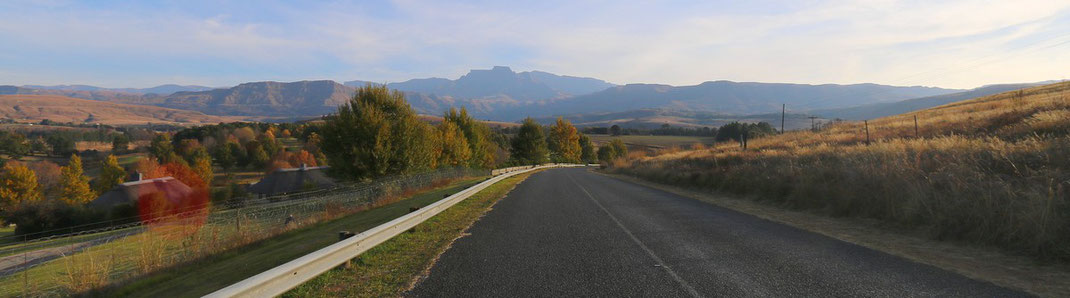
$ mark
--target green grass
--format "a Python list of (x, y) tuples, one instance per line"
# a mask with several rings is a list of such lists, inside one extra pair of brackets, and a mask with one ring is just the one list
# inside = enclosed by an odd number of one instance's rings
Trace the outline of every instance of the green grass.
[(410, 287), (419, 275), (429, 268), (435, 258), (447, 249), (450, 243), (460, 235), (499, 200), (531, 173), (527, 173), (506, 179), (489, 187), (415, 227), (412, 232), (401, 234), (371, 249), (355, 259), (348, 268), (338, 268), (331, 270), (283, 295), (285, 297), (382, 297), (399, 296)]
[(217, 255), (198, 261), (163, 270), (159, 273), (144, 277), (122, 287), (105, 291), (101, 296), (176, 297), (196, 297), (204, 295), (337, 242), (337, 232), (342, 231), (361, 232), (408, 213), (410, 207), (421, 207), (442, 199), (444, 194), (453, 194), (471, 185), (481, 179), (474, 179), (457, 182), (440, 189), (423, 193), (386, 206), (369, 210), (352, 215), (288, 232), (254, 244)]

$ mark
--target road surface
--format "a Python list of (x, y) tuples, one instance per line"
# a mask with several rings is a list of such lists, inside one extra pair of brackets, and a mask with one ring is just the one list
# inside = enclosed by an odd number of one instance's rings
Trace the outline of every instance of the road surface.
[(859, 296), (901, 297), (906, 296), (972, 297), (1027, 296), (1022, 293), (827, 237), (647, 187), (591, 173), (584, 169), (558, 169), (541, 172), (528, 178), (469, 229), (470, 235), (460, 238), (440, 258), (429, 273), (407, 296), (431, 297), (540, 296), (545, 297), (598, 296), (719, 297), (784, 296), (826, 297)]

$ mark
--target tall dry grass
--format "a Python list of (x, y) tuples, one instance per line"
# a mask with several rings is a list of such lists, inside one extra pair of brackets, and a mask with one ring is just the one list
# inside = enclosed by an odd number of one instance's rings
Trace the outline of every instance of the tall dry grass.
[[(801, 131), (749, 141), (749, 150), (740, 150), (736, 144), (722, 144), (705, 149), (676, 152), (650, 157), (636, 157), (612, 163), (611, 170), (658, 182), (744, 195), (792, 208), (814, 210), (834, 216), (874, 218), (898, 227), (923, 231), (938, 239), (949, 239), (996, 246), (1043, 258), (1070, 260), (1070, 83), (1060, 83), (954, 103), (913, 113), (877, 119), (869, 121), (871, 145), (867, 146), (863, 123), (836, 123), (817, 131)], [(915, 114), (918, 118), (917, 129), (914, 123)]]

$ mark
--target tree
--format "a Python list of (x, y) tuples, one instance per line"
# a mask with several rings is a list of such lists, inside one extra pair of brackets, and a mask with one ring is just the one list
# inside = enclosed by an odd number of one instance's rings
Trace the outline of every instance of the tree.
[(31, 147), (29, 143), (23, 135), (15, 132), (0, 131), (0, 154), (6, 155), (12, 159), (17, 159), (30, 154)]
[(628, 156), (628, 151), (627, 147), (622, 140), (618, 138), (619, 139), (613, 139), (609, 144), (613, 149), (616, 154), (615, 158), (620, 158)]
[(53, 155), (60, 156), (67, 154), (72, 154), (75, 150), (75, 143), (73, 139), (66, 135), (60, 134), (52, 134), (47, 137), (46, 141), (49, 146)]
[(232, 154), (228, 147), (235, 143), (229, 142), (220, 146), (216, 146), (212, 153), (212, 155), (217, 164), (218, 164), (223, 168), (224, 172), (229, 173), (230, 169), (231, 169), (235, 166), (236, 162), (235, 158)]
[(166, 134), (157, 134), (150, 143), (150, 155), (158, 160), (162, 163), (167, 163), (175, 161), (178, 159), (171, 141), (170, 135)]
[(12, 210), (21, 204), (40, 200), (42, 196), (37, 179), (34, 172), (25, 166), (10, 163), (5, 165), (0, 173), (0, 206), (5, 212)]
[(320, 133), (322, 141), (321, 148), (331, 166), (331, 171), (338, 176), (354, 179), (368, 179), (387, 175), (407, 173), (428, 168), (432, 165), (431, 137), (433, 132), (430, 125), (422, 121), (407, 103), (403, 94), (397, 91), (391, 91), (384, 86), (376, 86), (368, 85), (357, 90), (357, 94), (349, 101), (338, 108), (337, 114), (326, 117)]
[(581, 147), (579, 141), (580, 137), (577, 130), (568, 120), (564, 120), (562, 117), (558, 117), (555, 125), (551, 127), (550, 132), (548, 147), (552, 154), (555, 162), (566, 162), (575, 163), (580, 162), (581, 152)]
[(446, 119), (438, 125), (435, 131), (435, 145), (432, 147), (435, 155), (435, 166), (447, 166), (454, 167), (467, 165), (472, 154), (467, 139), (459, 127), (450, 120)]
[(129, 149), (130, 138), (123, 134), (119, 134), (113, 138), (112, 143), (112, 152), (118, 154), (123, 153)]
[(27, 168), (34, 172), (37, 178), (37, 182), (45, 198), (58, 197), (60, 187), (61, 167), (50, 161), (40, 161), (26, 164)]
[(100, 177), (97, 179), (96, 188), (97, 193), (103, 193), (109, 191), (117, 185), (123, 183), (126, 177), (126, 172), (119, 164), (116, 157), (113, 155), (108, 155), (106, 159), (101, 163)]
[(597, 154), (600, 161), (604, 163), (609, 163), (615, 159), (627, 156), (628, 152), (627, 148), (623, 142), (619, 139), (615, 139), (610, 142), (600, 146)]
[(579, 144), (581, 148), (581, 154), (580, 158), (581, 162), (588, 163), (594, 162), (597, 158), (595, 152), (595, 148), (592, 143), (590, 139), (587, 135), (581, 134), (579, 140)]
[(511, 157), (517, 164), (541, 164), (547, 161), (548, 150), (545, 137), (541, 126), (532, 118), (528, 117), (523, 122), (517, 133), (511, 141)]
[(468, 114), (466, 109), (462, 107), (459, 111), (452, 108), (445, 114), (444, 121), (450, 121), (456, 124), (464, 134), (471, 152), (469, 166), (477, 168), (488, 168), (493, 167), (496, 161), (495, 154), (497, 149), (490, 141), (491, 130), (487, 125), (474, 119)]
[(210, 185), (213, 177), (213, 170), (212, 166), (211, 157), (205, 153), (201, 155), (197, 155), (193, 157), (193, 161), (191, 163), (192, 167), (192, 171), (196, 174), (205, 185)]
[(610, 127), (610, 134), (614, 136), (618, 136), (621, 135), (621, 127), (618, 125), (614, 125)]
[(258, 141), (251, 141), (246, 144), (246, 155), (248, 160), (247, 164), (248, 164), (258, 169), (263, 169), (271, 163), (271, 158)]
[(84, 175), (81, 160), (76, 154), (72, 154), (68, 165), (61, 168), (61, 186), (60, 199), (65, 202), (71, 205), (80, 205), (88, 202), (94, 198), (95, 194), (90, 188), (88, 177)]
[(767, 122), (760, 122), (756, 124), (751, 124), (736, 122), (722, 125), (717, 131), (715, 139), (718, 142), (733, 140), (738, 142), (742, 140), (742, 135), (746, 132), (748, 139), (752, 139), (776, 133), (775, 129)]

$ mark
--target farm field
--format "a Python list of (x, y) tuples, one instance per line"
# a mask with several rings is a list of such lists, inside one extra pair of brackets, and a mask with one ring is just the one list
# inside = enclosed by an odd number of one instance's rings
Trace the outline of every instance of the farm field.
[(684, 136), (666, 136), (644, 135), (621, 135), (617, 136), (597, 134), (588, 134), (595, 146), (610, 142), (611, 140), (619, 138), (631, 149), (662, 149), (677, 146), (675, 147), (687, 148), (694, 144), (699, 143), (708, 146), (714, 143), (714, 137)]

